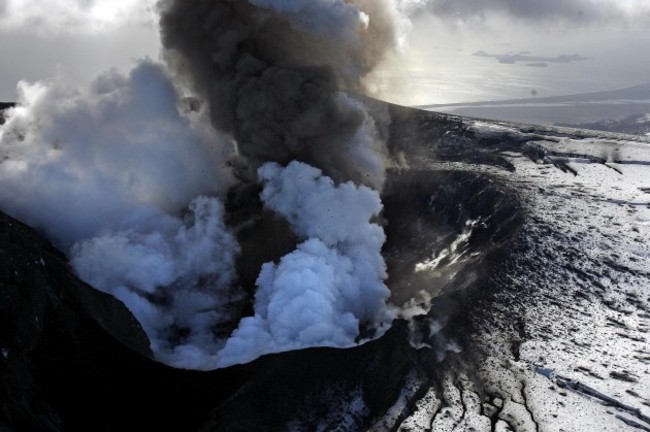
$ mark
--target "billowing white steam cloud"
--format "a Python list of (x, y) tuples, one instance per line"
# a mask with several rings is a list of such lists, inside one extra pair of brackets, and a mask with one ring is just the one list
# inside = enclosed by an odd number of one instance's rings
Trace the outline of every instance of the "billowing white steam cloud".
[[(165, 0), (161, 3), (166, 66), (142, 60), (127, 77), (111, 71), (97, 79), (88, 90), (77, 89), (59, 79), (49, 84), (20, 84), (20, 105), (10, 111), (0, 133), (0, 209), (43, 231), (70, 256), (73, 267), (84, 280), (124, 301), (146, 330), (157, 358), (166, 363), (185, 368), (209, 369), (251, 360), (263, 354), (313, 346), (350, 346), (381, 334), (395, 315), (390, 305), (381, 248), (386, 238), (381, 227), (371, 221), (383, 208), (377, 190), (383, 184), (382, 137), (375, 118), (348, 91), (363, 92), (363, 77), (375, 66), (385, 51), (397, 45), (400, 10), (419, 1), (362, 0), (270, 1)], [(240, 250), (232, 224), (240, 223), (226, 215), (222, 200), (235, 181), (229, 168), (234, 157), (239, 181), (262, 183), (261, 205), (285, 219), (300, 242), (295, 250), (260, 267), (254, 299), (239, 283), (236, 271)], [(79, 7), (100, 7), (104, 1), (78, 2)], [(242, 318), (244, 311), (252, 306), (254, 315)]]
[(265, 353), (315, 346), (351, 346), (358, 342), (360, 327), (379, 329), (386, 326), (394, 316), (386, 302), (390, 293), (383, 281), (386, 277), (386, 268), (380, 252), (386, 237), (381, 227), (368, 221), (380, 213), (382, 206), (378, 193), (364, 186), (358, 187), (349, 182), (336, 186), (330, 178), (323, 176), (321, 171), (306, 164), (293, 162), (284, 169), (272, 162), (259, 169), (259, 176), (264, 184), (262, 199), (266, 205), (287, 219), (295, 232), (304, 240), (295, 251), (283, 257), (278, 264), (268, 263), (264, 265), (257, 282), (259, 288), (256, 295), (254, 316), (243, 319), (219, 356), (221, 365), (244, 362)]
[(237, 303), (244, 299), (235, 289), (235, 255), (240, 250), (234, 237), (223, 223), (223, 206), (217, 198), (198, 197), (189, 204), (190, 213), (182, 219), (160, 214), (149, 214), (146, 218), (132, 221), (132, 226), (122, 231), (107, 233), (76, 243), (71, 252), (71, 262), (81, 278), (98, 288), (113, 295), (124, 302), (143, 326), (149, 336), (152, 349), (160, 359), (170, 364), (188, 368), (210, 368), (210, 359), (221, 347), (220, 339), (214, 336), (215, 329), (223, 323), (237, 319)]
[(0, 131), (1, 152), (4, 160), (0, 166), (0, 200), (5, 211), (42, 230), (60, 246), (67, 248), (81, 238), (88, 238), (102, 230), (122, 228), (134, 211), (146, 208), (156, 208), (172, 213), (177, 212), (187, 205), (191, 199), (201, 194), (214, 194), (225, 190), (231, 182), (223, 165), (232, 144), (201, 124), (200, 113), (192, 113), (186, 118), (179, 113), (177, 95), (167, 76), (160, 66), (145, 60), (126, 77), (113, 72), (97, 79), (90, 89), (82, 90), (62, 81), (52, 83), (20, 84), (20, 105), (9, 112), (9, 119)]
[(236, 293), (234, 263), (240, 246), (223, 222), (223, 205), (214, 195), (223, 192), (232, 182), (224, 165), (231, 150), (231, 142), (200, 123), (202, 113), (189, 112), (182, 116), (177, 107), (178, 97), (166, 74), (159, 65), (143, 61), (128, 77), (113, 73), (100, 77), (88, 91), (80, 91), (62, 83), (21, 85), (20, 106), (10, 111), (8, 121), (0, 130), (0, 152), (4, 161), (0, 164), (0, 201), (5, 211), (42, 230), (70, 255), (72, 264), (84, 280), (124, 301), (149, 334), (154, 352), (165, 362), (190, 367), (197, 362), (196, 358), (214, 354), (218, 348), (212, 336), (215, 326), (234, 317), (228, 312), (243, 295)]

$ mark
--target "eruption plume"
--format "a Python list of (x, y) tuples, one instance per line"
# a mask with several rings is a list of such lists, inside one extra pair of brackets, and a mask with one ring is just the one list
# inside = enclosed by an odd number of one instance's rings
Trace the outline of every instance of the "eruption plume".
[[(165, 0), (160, 4), (164, 65), (141, 60), (127, 77), (112, 71), (98, 78), (89, 90), (78, 90), (59, 79), (48, 84), (21, 84), (19, 106), (9, 111), (6, 124), (0, 128), (0, 203), (3, 210), (42, 230), (66, 252), (78, 274), (94, 286), (121, 299), (144, 326), (157, 359), (179, 367), (207, 369), (249, 361), (263, 354), (313, 346), (350, 346), (381, 334), (395, 315), (385, 283), (386, 267), (380, 251), (386, 238), (381, 227), (372, 222), (383, 209), (379, 196), (384, 180), (384, 147), (378, 122), (361, 103), (365, 78), (386, 52), (397, 45), (402, 19), (399, 12), (408, 2), (395, 3), (387, 0), (274, 1), (270, 0)], [(228, 215), (223, 202), (232, 185), (261, 184), (260, 207), (284, 219), (298, 244), (295, 250), (260, 266), (254, 295), (240, 285), (236, 264), (241, 251), (234, 226), (241, 222)]]
[(350, 97), (350, 92), (363, 92), (363, 78), (395, 43), (396, 29), (391, 16), (395, 13), (385, 1), (362, 1), (350, 2), (341, 0), (284, 2), (263, 0), (226, 2), (194, 0), (168, 2), (161, 19), (162, 37), (167, 63), (193, 94), (203, 99), (209, 108), (213, 125), (218, 129), (232, 133), (237, 141), (239, 151), (254, 167), (265, 160), (284, 163), (297, 159), (319, 167), (337, 181), (351, 180), (380, 189), (384, 179), (383, 146), (372, 119), (362, 105)]

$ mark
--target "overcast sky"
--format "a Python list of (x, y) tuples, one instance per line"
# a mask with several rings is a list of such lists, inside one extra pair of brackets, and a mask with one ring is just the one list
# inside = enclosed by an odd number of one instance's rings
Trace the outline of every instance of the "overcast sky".
[[(481, 85), (478, 78), (475, 83), (455, 82), (453, 77), (467, 70), (473, 50), (483, 50), (496, 54), (524, 50), (547, 56), (577, 53), (598, 58), (591, 66), (599, 68), (600, 74), (590, 78), (596, 88), (600, 80), (604, 88), (620, 83), (634, 84), (645, 76), (650, 79), (650, 0), (396, 0), (416, 12), (413, 18), (412, 36), (405, 50), (383, 69), (390, 70), (392, 82), (420, 80), (423, 84), (429, 75), (440, 75), (437, 80), (428, 80), (434, 85), (465, 90), (468, 95), (480, 93), (481, 89), (467, 88)], [(13, 100), (16, 96), (15, 88), (19, 80), (47, 80), (58, 74), (78, 83), (87, 82), (111, 67), (126, 70), (135, 58), (148, 56), (157, 59), (159, 49), (154, 0), (0, 0), (0, 100)], [(495, 62), (487, 64), (482, 73), (514, 73), (520, 69), (505, 69)], [(579, 80), (578, 68), (563, 72), (568, 79)], [(420, 91), (418, 102), (423, 102), (431, 91), (424, 86)], [(558, 69), (549, 68), (545, 73), (553, 75), (553, 80), (559, 80)], [(447, 78), (441, 77), (443, 69)]]
[(487, 18), (495, 14), (502, 14), (532, 22), (566, 20), (574, 25), (594, 23), (601, 25), (619, 26), (624, 25), (647, 25), (650, 21), (650, 7), (646, 0), (429, 0), (425, 8), (436, 15), (451, 17), (458, 19), (474, 21)]
[[(533, 96), (553, 96), (623, 88), (650, 81), (650, 0), (429, 0), (418, 3), (425, 4), (413, 18), (413, 30), (409, 42), (403, 52), (393, 56), (378, 70), (377, 91), (387, 100), (408, 105), (420, 105), (525, 98)], [(536, 56), (551, 57), (576, 54), (591, 58), (587, 61), (564, 64), (549, 63), (544, 67), (529, 67), (527, 63), (503, 64), (492, 58), (471, 56), (478, 51), (499, 54), (524, 52)]]
[(159, 49), (158, 33), (153, 5), (155, 1), (137, 0), (0, 0), (0, 100), (14, 100), (16, 95), (16, 85), (19, 80), (47, 80), (59, 73), (74, 82), (82, 83), (90, 81), (100, 73), (113, 67), (124, 70), (130, 67), (133, 58), (157, 57)]

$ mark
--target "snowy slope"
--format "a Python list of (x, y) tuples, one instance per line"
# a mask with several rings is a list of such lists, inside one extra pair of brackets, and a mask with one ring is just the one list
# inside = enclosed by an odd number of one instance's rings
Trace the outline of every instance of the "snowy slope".
[[(429, 315), (432, 321), (449, 314), (445, 337), (460, 340), (461, 352), (450, 354), (440, 365), (420, 365), (421, 369), (438, 368), (432, 381), (431, 372), (410, 387), (419, 388), (396, 421), (381, 420), (376, 430), (495, 431), (586, 431), (650, 430), (650, 350), (647, 337), (650, 320), (650, 141), (641, 137), (480, 121), (431, 114), (428, 120), (422, 115), (422, 125), (444, 118), (458, 126), (423, 145), (428, 145), (426, 168), (432, 174), (442, 171), (464, 172), (487, 177), (518, 204), (524, 216), (515, 236), (498, 253), (465, 296), (459, 296), (457, 311), (449, 312), (448, 304), (435, 305)], [(460, 154), (468, 144), (471, 137), (484, 161), (453, 161), (453, 151), (444, 144), (456, 140)], [(496, 231), (500, 223), (512, 224), (513, 220), (486, 219)], [(454, 251), (460, 256), (469, 252), (462, 249)]]

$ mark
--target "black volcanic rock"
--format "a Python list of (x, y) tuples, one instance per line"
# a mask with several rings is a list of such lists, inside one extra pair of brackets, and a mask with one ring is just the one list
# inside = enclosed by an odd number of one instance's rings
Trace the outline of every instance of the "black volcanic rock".
[[(399, 396), (409, 373), (417, 364), (418, 352), (409, 345), (408, 329), (405, 322), (397, 321), (391, 329), (381, 338), (352, 349), (315, 348), (266, 356), (252, 363), (254, 370), (246, 384), (226, 402), (215, 408), (208, 422), (200, 430), (206, 432), (285, 430), (292, 420), (301, 419), (302, 426), (315, 431), (325, 423), (327, 416), (334, 414), (335, 407), (353, 393), (357, 393), (367, 410), (363, 418), (356, 419), (358, 428), (370, 419), (381, 418)], [(332, 428), (344, 421), (334, 418)]]
[[(145, 353), (149, 353), (148, 342), (140, 326), (122, 304), (111, 297), (87, 286), (72, 275), (64, 257), (49, 244), (26, 226), (4, 215), (0, 215), (0, 346), (2, 353), (0, 360), (2, 379), (2, 412), (17, 424), (30, 425), (32, 429), (57, 430), (60, 420), (54, 413), (51, 406), (42, 399), (42, 390), (35, 381), (33, 361), (45, 361), (45, 367), (56, 367), (57, 358), (39, 358), (51, 348), (55, 352), (64, 346), (50, 339), (51, 333), (64, 332), (69, 334), (71, 344), (82, 350), (69, 353), (79, 355), (85, 350), (83, 343), (92, 326), (99, 326), (103, 330), (111, 333), (133, 349)], [(94, 315), (93, 322), (89, 322), (89, 314)]]

